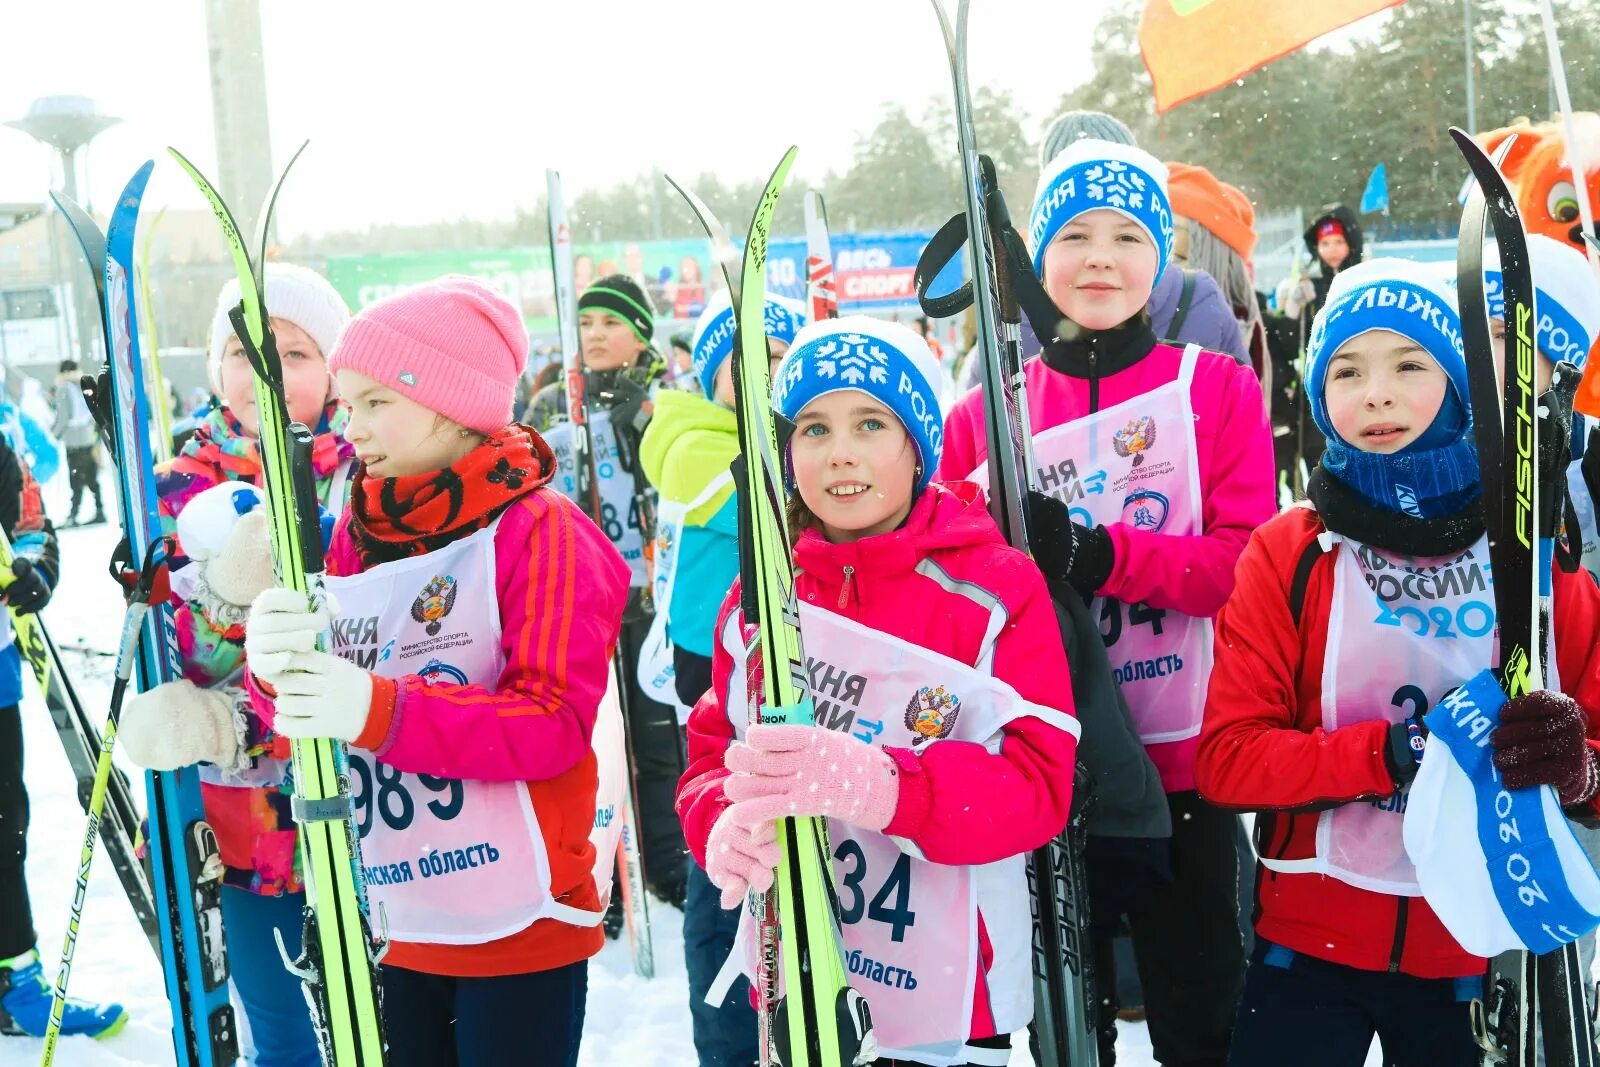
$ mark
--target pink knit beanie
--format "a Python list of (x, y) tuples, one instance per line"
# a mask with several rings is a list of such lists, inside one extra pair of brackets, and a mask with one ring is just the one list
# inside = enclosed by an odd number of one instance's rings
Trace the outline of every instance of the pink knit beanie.
[(499, 292), (468, 276), (450, 275), (372, 304), (355, 315), (344, 329), (329, 360), (329, 371), (350, 370), (364, 374), (467, 428), (489, 435), (512, 422), (515, 388), (526, 362), (529, 341), (519, 312)]

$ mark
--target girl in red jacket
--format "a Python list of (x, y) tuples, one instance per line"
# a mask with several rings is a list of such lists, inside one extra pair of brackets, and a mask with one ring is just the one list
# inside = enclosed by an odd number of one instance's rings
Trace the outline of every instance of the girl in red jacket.
[[(1081, 139), (1060, 152), (1041, 177), (1029, 221), (1034, 268), (1056, 310), (1055, 337), (1025, 369), (1035, 463), (1034, 556), (1047, 578), (1091, 598), (1130, 713), (1168, 795), (1173, 833), (1170, 854), (1173, 882), (1128, 911), (1156, 1059), (1167, 1064), (1218, 1063), (1223, 1059), (1245, 964), (1238, 913), (1238, 818), (1202, 802), (1194, 791), (1193, 766), (1212, 654), (1212, 617), (1232, 590), (1234, 565), (1251, 531), (1275, 513), (1272, 446), (1259, 386), (1251, 370), (1227, 355), (1160, 343), (1152, 332), (1146, 305), (1171, 253), (1173, 229), (1165, 165), (1133, 146)], [(986, 458), (982, 401), (974, 392), (952, 410), (941, 473), (945, 479), (973, 477)], [(1095, 916), (1096, 927), (1115, 927), (1118, 916)]]
[(1026, 556), (1006, 546), (975, 485), (930, 485), (941, 451), (936, 364), (923, 341), (906, 327), (850, 317), (801, 329), (777, 374), (774, 405), (797, 424), (789, 453), (799, 498), (792, 503), (797, 596), (817, 725), (747, 725), (744, 636), (737, 581), (721, 610), (711, 686), (689, 722), (689, 767), (679, 786), (678, 807), (691, 851), (731, 908), (771, 884), (777, 857), (773, 821), (780, 816), (829, 816), (845, 941), (854, 985), (871, 1006), (882, 1055), (927, 1064), (1004, 1063), (1011, 1033), (1029, 1023), (1033, 1005), (1025, 854), (1059, 833), (1069, 813), (1076, 735), (1061, 639), (1043, 579)]
[[(1408, 736), (1413, 721), (1493, 661), (1494, 605), (1455, 294), (1413, 263), (1376, 259), (1339, 273), (1311, 333), (1306, 381), (1314, 418), (1328, 445), (1308, 485), (1311, 506), (1293, 508), (1257, 530), (1240, 560), (1236, 590), (1217, 618), (1216, 657), (1195, 773), (1201, 793), (1219, 805), (1258, 811), (1257, 939), (1236, 1024), (1231, 1064), (1359, 1065), (1377, 1034), (1387, 1064), (1476, 1064), (1467, 1002), (1479, 994), (1486, 961), (1460, 947), (1423, 896), (1401, 835), (1408, 787), (1417, 771)], [(1491, 740), (1504, 787), (1554, 785), (1562, 804), (1592, 809), (1597, 777), (1591, 715), (1600, 705), (1600, 663), (1593, 636), (1600, 621), (1600, 592), (1587, 574), (1554, 569), (1555, 673), (1569, 697), (1541, 692), (1510, 701)]]
[(597, 757), (590, 743), (607, 689), (628, 583), (628, 569), (604, 535), (567, 499), (547, 487), (556, 459), (539, 434), (511, 421), (515, 384), (525, 364), (527, 341), (518, 310), (472, 278), (450, 277), (373, 305), (349, 322), (328, 363), (352, 412), (346, 433), (361, 463), (328, 554), (329, 586), (336, 604), (330, 653), (315, 650), (317, 637), (331, 624), (325, 609), (309, 613), (304, 595), (274, 588), (257, 597), (247, 623), (246, 652), (251, 675), (272, 698), (257, 703), (277, 734), (292, 738), (337, 738), (349, 743), (356, 821), (374, 914), (382, 907), (392, 944), (381, 968), (390, 1065), (489, 1065), (509, 1062), (576, 1063), (584, 1016), (587, 960), (602, 947), (602, 904), (594, 876)]

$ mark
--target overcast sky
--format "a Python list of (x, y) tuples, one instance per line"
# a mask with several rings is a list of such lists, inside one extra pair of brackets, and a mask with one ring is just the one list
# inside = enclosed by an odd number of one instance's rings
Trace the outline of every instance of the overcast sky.
[[(872, 127), (884, 102), (902, 101), (918, 110), (929, 96), (951, 91), (944, 51), (928, 0), (535, 0), (263, 0), (262, 22), (274, 168), (302, 138), (313, 142), (279, 204), (284, 233), (468, 216), (505, 217), (535, 201), (547, 165), (561, 168), (570, 191), (659, 168), (689, 175), (708, 169), (732, 177), (764, 176), (788, 143), (800, 145), (796, 174), (817, 175), (846, 164), (856, 135)], [(87, 154), (89, 196), (102, 210), (140, 161), (163, 158), (145, 202), (200, 207), (198, 197), (163, 155), (170, 143), (213, 174), (215, 159), (202, 0), (161, 0), (148, 4), (32, 0), (27, 19), (11, 19), (0, 77), (0, 118), (20, 117), (35, 97), (57, 93), (87, 95), (125, 122), (101, 135)], [(1092, 31), (1109, 0), (975, 0), (971, 36), (972, 81), (1013, 91), (1037, 127), (1047, 121), (1062, 93), (1087, 78)], [(52, 153), (19, 132), (0, 126), (0, 200), (41, 200), (53, 181)]]
[[(856, 136), (873, 127), (884, 104), (898, 100), (918, 113), (930, 96), (951, 93), (937, 19), (924, 0), (261, 0), (273, 169), (305, 138), (312, 142), (278, 204), (282, 236), (390, 222), (420, 222), (461, 217), (506, 218), (535, 201), (547, 165), (561, 169), (570, 192), (659, 169), (691, 177), (709, 169), (730, 178), (764, 177), (789, 143), (801, 147), (794, 175), (814, 178), (847, 165)], [(0, 65), (0, 120), (21, 117), (37, 96), (86, 95), (124, 122), (98, 137), (87, 154), (88, 197), (102, 210), (144, 159), (161, 159), (145, 203), (199, 208), (202, 201), (163, 152), (170, 143), (216, 178), (204, 1), (22, 0), (28, 15), (9, 20), (5, 62)], [(973, 0), (970, 67), (973, 84), (1010, 90), (1028, 113), (1029, 137), (1036, 138), (1064, 92), (1086, 80), (1091, 69), (1093, 30), (1113, 0)], [(59, 179), (53, 153), (19, 132), (0, 125), (0, 200), (39, 201)], [(1378, 15), (1324, 41), (1370, 31), (1386, 16)]]

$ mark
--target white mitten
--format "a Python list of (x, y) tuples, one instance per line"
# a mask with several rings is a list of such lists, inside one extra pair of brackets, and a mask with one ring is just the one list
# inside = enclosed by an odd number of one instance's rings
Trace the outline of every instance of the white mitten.
[(236, 769), (245, 723), (232, 689), (213, 690), (201, 688), (187, 679), (178, 679), (125, 698), (117, 733), (120, 748), (137, 764), (150, 770), (167, 771), (206, 761), (226, 769)]
[(228, 481), (216, 484), (197, 494), (183, 507), (176, 520), (176, 532), (184, 553), (192, 560), (204, 562), (212, 559), (222, 551), (234, 527), (243, 516), (259, 509), (262, 499), (260, 491), (249, 483)]
[(305, 594), (290, 589), (274, 587), (263, 591), (252, 604), (246, 625), (245, 651), (249, 669), (258, 678), (277, 688), (277, 676), (285, 671), (296, 654), (315, 652), (318, 637), (329, 627), (330, 609), (326, 604), (313, 611)]
[(263, 509), (256, 509), (240, 517), (233, 527), (222, 549), (205, 564), (205, 581), (215, 595), (223, 602), (243, 608), (250, 606), (263, 591), (276, 585), (276, 581), (266, 514)]
[(352, 743), (364, 730), (368, 720), (373, 691), (372, 674), (335, 654), (313, 651), (289, 655), (288, 668), (273, 676), (270, 683), (276, 689), (274, 730), (277, 734), (295, 739), (330, 738)]

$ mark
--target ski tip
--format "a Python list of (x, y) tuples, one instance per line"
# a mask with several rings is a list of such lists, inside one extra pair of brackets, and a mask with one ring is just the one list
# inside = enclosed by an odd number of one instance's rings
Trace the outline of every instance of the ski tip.
[(662, 176), (667, 183), (678, 193), (686, 199), (691, 199), (693, 195), (691, 191), (681, 184), (670, 174), (664, 172)]
[[(154, 160), (147, 160), (136, 170), (124, 187), (117, 201), (117, 208), (137, 208), (155, 165)], [(117, 216), (114, 210), (113, 219)]]
[(198, 174), (199, 172), (192, 162), (175, 147), (169, 145), (166, 150), (171, 157), (187, 172), (191, 174)]
[(49, 190), (49, 197), (59, 211), (68, 217), (69, 221), (76, 227), (82, 222), (93, 222), (81, 205), (61, 191), (55, 190)]
[(798, 153), (798, 145), (791, 145), (782, 156), (768, 181), (766, 195), (774, 195), (786, 181), (787, 175)]

